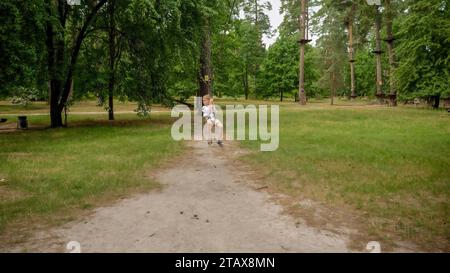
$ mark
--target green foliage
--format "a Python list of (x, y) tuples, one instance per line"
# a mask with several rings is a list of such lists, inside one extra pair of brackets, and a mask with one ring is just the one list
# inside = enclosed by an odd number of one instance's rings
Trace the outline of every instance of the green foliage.
[(138, 106), (135, 110), (135, 111), (139, 117), (144, 118), (149, 117), (151, 110), (151, 106), (144, 102), (145, 101), (140, 101), (138, 102)]
[(345, 19), (346, 19), (345, 4), (327, 1), (323, 1), (321, 8), (316, 16), (320, 16), (321, 22), (320, 26), (318, 26), (318, 30), (321, 35), (317, 42), (321, 59), (320, 66), (322, 70), (321, 76), (317, 84), (323, 89), (330, 90), (330, 96), (333, 89), (337, 93), (344, 88), (344, 81), (345, 77), (344, 73), (348, 64), (348, 58), (346, 44)]
[[(267, 50), (262, 41), (263, 35), (273, 35), (267, 12), (272, 8), (270, 1), (262, 0), (164, 0), (116, 0), (115, 16), (117, 37), (117, 57), (114, 94), (119, 99), (136, 101), (143, 105), (154, 103), (171, 104), (174, 98), (183, 102), (196, 93), (198, 88), (200, 48), (205, 20), (209, 21), (212, 42), (213, 88), (214, 95), (236, 97), (244, 95), (264, 98), (295, 95), (298, 84), (298, 46), (297, 41), (300, 0), (281, 0), (284, 19), (279, 29), (280, 37), (274, 45)], [(41, 0), (3, 0), (0, 4), (0, 97), (20, 96), (22, 91), (36, 89), (38, 99), (47, 99), (49, 78), (64, 80), (67, 76), (76, 37), (94, 2), (81, 0), (81, 6), (67, 6), (64, 1), (60, 2), (66, 10), (66, 21), (62, 22), (54, 2)], [(356, 88), (357, 94), (373, 96), (375, 88), (375, 67), (373, 51), (374, 38), (373, 27), (375, 9), (363, 0), (350, 1), (310, 0), (310, 11), (310, 29), (317, 39), (315, 44), (307, 48), (305, 77), (308, 96), (328, 96), (333, 88), (339, 95), (349, 94), (349, 73), (346, 23), (352, 20), (354, 28)], [(398, 61), (394, 81), (402, 99), (437, 97), (450, 97), (449, 53), (450, 43), (449, 7), (447, 1), (437, 0), (409, 0), (405, 1), (391, 0), (393, 8), (389, 11), (394, 18), (395, 49)], [(74, 67), (73, 91), (72, 98), (76, 100), (91, 94), (107, 95), (110, 72), (108, 48), (108, 3), (100, 9), (88, 28)], [(48, 54), (46, 46), (46, 27), (51, 24), (55, 33), (54, 46), (64, 41), (61, 63), (55, 71), (48, 67)], [(383, 55), (383, 69), (388, 71), (387, 53)], [(385, 72), (385, 88), (390, 80)], [(388, 12), (382, 9), (385, 20)]]
[(2, 0), (0, 3), (0, 98), (14, 95), (15, 91), (21, 92), (21, 87), (35, 87), (43, 83), (42, 74), (39, 70), (43, 67), (43, 63), (45, 59), (44, 44), (41, 37), (45, 36), (43, 33), (44, 25), (43, 2), (38, 0)]
[[(261, 92), (257, 94), (263, 98), (280, 97), (280, 100), (287, 96), (294, 98), (298, 92), (299, 84), (298, 73), (299, 75), (299, 48), (295, 34), (287, 37), (283, 36), (279, 37), (275, 43), (269, 49), (261, 69), (260, 76), (261, 80), (259, 83)], [(313, 85), (318, 77), (318, 73), (315, 67), (315, 49), (307, 46), (305, 62), (305, 89), (308, 96), (316, 96), (320, 91)]]
[(256, 26), (257, 30), (260, 35), (264, 34), (269, 35), (272, 33), (271, 28), (270, 20), (267, 14), (268, 11), (272, 10), (272, 6), (270, 1), (264, 0), (242, 0), (242, 9), (245, 15), (246, 20)]
[(399, 66), (397, 72), (399, 90), (402, 98), (409, 99), (416, 97), (426, 98), (433, 96), (450, 97), (450, 19), (449, 5), (448, 1), (436, 0), (417, 0), (413, 1), (408, 1), (409, 7), (408, 12), (401, 17), (397, 23), (399, 28), (398, 35), (397, 48), (396, 48), (399, 60)]
[[(227, 9), (228, 13), (223, 18), (222, 24), (224, 27), (213, 35), (213, 44), (214, 82), (214, 91), (216, 95), (221, 96), (223, 95), (235, 97), (243, 95), (247, 97), (251, 95), (257, 96), (265, 90), (258, 90), (259, 82), (263, 80), (260, 74), (261, 66), (266, 56), (266, 50), (262, 40), (262, 35), (271, 35), (271, 29), (270, 22), (266, 13), (271, 7), (270, 3), (266, 1), (228, 1)], [(239, 18), (239, 11), (243, 12), (245, 18)]]
[(300, 0), (281, 0), (281, 11), (284, 16), (283, 20), (279, 28), (280, 34), (282, 36), (288, 36), (292, 35), (296, 33), (297, 33), (298, 36), (299, 26), (300, 4)]
[(104, 33), (96, 33), (86, 38), (85, 45), (89, 46), (84, 46), (80, 54), (78, 65), (74, 79), (74, 90), (76, 90), (73, 95), (75, 99), (79, 99), (85, 97), (89, 92), (99, 94), (106, 96), (108, 83), (108, 69), (107, 71), (108, 64), (107, 55), (108, 53), (105, 49), (106, 38)]
[(33, 101), (37, 100), (39, 95), (39, 91), (33, 87), (27, 88), (21, 86), (17, 88), (15, 92), (14, 91), (15, 96), (13, 97), (11, 102), (14, 104), (19, 104), (23, 106), (27, 106), (32, 104)]
[(241, 57), (243, 54), (241, 45), (243, 41), (236, 22), (234, 22), (234, 25), (228, 30), (215, 36), (213, 44), (215, 47), (213, 58), (215, 69), (214, 93), (218, 96), (226, 96), (237, 97), (243, 94), (243, 83), (244, 61)]
[(360, 50), (356, 51), (356, 57), (357, 62), (355, 64), (356, 69), (355, 70), (356, 80), (356, 92), (358, 96), (372, 96), (375, 92), (375, 80), (374, 76), (375, 74), (375, 59), (374, 55), (370, 52), (370, 48), (360, 48)]

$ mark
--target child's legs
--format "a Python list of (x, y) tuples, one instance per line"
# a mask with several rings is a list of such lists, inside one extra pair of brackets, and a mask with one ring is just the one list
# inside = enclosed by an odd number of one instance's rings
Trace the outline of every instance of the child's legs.
[(223, 139), (223, 125), (220, 121), (216, 119), (214, 124), (215, 126), (215, 135), (217, 140), (222, 141)]
[(214, 125), (212, 121), (208, 119), (207, 122), (207, 139), (208, 141), (212, 141), (212, 128)]

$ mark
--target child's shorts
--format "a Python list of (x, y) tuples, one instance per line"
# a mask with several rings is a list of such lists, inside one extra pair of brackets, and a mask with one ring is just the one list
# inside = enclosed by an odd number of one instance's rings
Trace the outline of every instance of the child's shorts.
[(219, 121), (221, 120), (215, 119), (214, 120), (208, 119), (207, 122), (208, 125), (219, 127), (223, 127), (222, 123)]

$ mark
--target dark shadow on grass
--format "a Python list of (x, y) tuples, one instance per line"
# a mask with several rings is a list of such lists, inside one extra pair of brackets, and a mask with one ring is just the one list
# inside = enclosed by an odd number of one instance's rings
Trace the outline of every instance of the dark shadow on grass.
[[(107, 120), (103, 120), (89, 119), (70, 121), (67, 127), (59, 128), (55, 130), (67, 128), (68, 129), (81, 128), (104, 127), (127, 127), (152, 126), (169, 126), (173, 123), (173, 119), (169, 117), (149, 117), (151, 118), (135, 119), (123, 119), (111, 121)], [(15, 122), (9, 122), (4, 124), (0, 125), (0, 134), (11, 134), (31, 132), (35, 131), (54, 130), (49, 125), (36, 123), (32, 125), (26, 130), (18, 130)]]
[(116, 120), (112, 121), (106, 120), (87, 120), (73, 121), (69, 123), (68, 128), (87, 127), (95, 127), (99, 126), (106, 127), (108, 126), (113, 127), (130, 127), (150, 125), (171, 125), (174, 121), (170, 118), (148, 118), (144, 119), (122, 120)]

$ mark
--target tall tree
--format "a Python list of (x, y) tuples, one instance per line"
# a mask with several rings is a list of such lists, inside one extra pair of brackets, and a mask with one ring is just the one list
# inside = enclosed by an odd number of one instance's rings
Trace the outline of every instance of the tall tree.
[(216, 31), (212, 38), (213, 38), (213, 51), (214, 53), (212, 57), (214, 65), (214, 78), (215, 96), (221, 97), (223, 95), (236, 96), (242, 92), (241, 69), (242, 65), (242, 61), (239, 56), (239, 52), (241, 47), (241, 42), (238, 30), (240, 22), (239, 17), (240, 7), (239, 9), (240, 1), (238, 0), (226, 0), (223, 5), (225, 12), (223, 12), (218, 24), (220, 24), (219, 31)]
[[(95, 18), (100, 9), (106, 4), (107, 0), (91, 1), (88, 6), (76, 7), (72, 7), (64, 0), (54, 0), (46, 2), (46, 9), (48, 18), (46, 25), (46, 38), (48, 71), (50, 86), (50, 108), (51, 128), (63, 127), (62, 117), (61, 114), (67, 103), (72, 88), (73, 75), (83, 40), (86, 36), (88, 29)], [(70, 34), (68, 26), (68, 21), (70, 21), (70, 26), (79, 25), (80, 27), (79, 31), (74, 32), (72, 37), (66, 37)]]
[(399, 93), (399, 97), (405, 100), (417, 98), (427, 99), (434, 108), (438, 108), (440, 103), (440, 98), (450, 98), (450, 67), (449, 63), (450, 49), (450, 20), (450, 5), (448, 1), (438, 0), (409, 0), (405, 2), (406, 7), (397, 19), (398, 31), (396, 37), (396, 54), (398, 58), (398, 66), (395, 72), (395, 77)]
[(270, 1), (264, 0), (242, 0), (242, 9), (244, 13), (246, 20), (252, 23), (256, 28), (259, 34), (261, 44), (262, 42), (262, 35), (268, 35), (268, 36), (272, 35), (270, 20), (267, 14), (268, 11), (272, 10), (272, 6)]
[(115, 13), (116, 0), (110, 0), (108, 4), (109, 30), (109, 72), (108, 95), (108, 114), (109, 120), (114, 120), (114, 94), (116, 70), (116, 41), (117, 37), (116, 32), (117, 32), (116, 28)]
[(213, 82), (214, 80), (212, 58), (212, 39), (213, 33), (216, 30), (215, 23), (220, 22), (224, 14), (228, 14), (223, 1), (213, 0), (215, 1), (208, 1), (200, 0), (198, 4), (200, 5), (201, 22), (200, 27), (201, 31), (200, 54), (199, 62), (200, 66), (199, 73), (199, 88), (198, 95), (202, 96), (213, 93)]
[[(298, 98), (298, 72), (299, 65), (298, 42), (298, 35), (283, 35), (279, 36), (275, 43), (269, 47), (266, 57), (261, 67), (260, 78), (259, 84), (262, 91), (259, 95), (265, 99), (278, 97), (282, 101), (286, 98)], [(318, 95), (317, 88), (313, 88), (314, 84), (318, 78), (317, 64), (315, 63), (317, 59), (316, 53), (317, 49), (311, 46), (306, 47), (307, 54), (305, 54), (305, 86), (309, 96)]]
[(384, 97), (385, 95), (383, 89), (383, 85), (382, 62), (382, 56), (383, 52), (381, 46), (381, 15), (380, 10), (378, 5), (375, 5), (375, 32), (376, 46), (374, 51), (373, 51), (376, 57), (376, 97), (377, 97), (380, 104), (384, 104)]
[(245, 22), (241, 25), (244, 29), (241, 33), (243, 34), (244, 46), (243, 51), (246, 65), (243, 70), (243, 82), (245, 96), (247, 100), (250, 92), (250, 76), (253, 80), (254, 92), (258, 94), (257, 86), (258, 88), (258, 76), (260, 69), (260, 67), (265, 57), (266, 50), (263, 41), (263, 35), (270, 36), (272, 35), (272, 31), (269, 17), (267, 14), (268, 11), (272, 10), (272, 6), (268, 0), (243, 0), (241, 6), (242, 6), (242, 10), (245, 16)]
[(307, 0), (301, 0), (300, 22), (299, 31), (300, 35), (299, 39), (300, 49), (299, 77), (299, 95), (298, 93), (299, 100), (300, 105), (306, 105), (307, 101), (305, 87), (305, 45), (311, 41), (308, 36), (308, 11)]
[(317, 29), (318, 33), (320, 33), (320, 37), (317, 41), (317, 45), (320, 51), (321, 60), (322, 76), (318, 81), (318, 85), (323, 88), (329, 90), (329, 95), (331, 99), (331, 104), (334, 105), (334, 98), (337, 94), (338, 91), (344, 87), (345, 68), (348, 61), (348, 51), (346, 47), (345, 21), (346, 17), (346, 7), (333, 1), (322, 1), (321, 9), (317, 12), (316, 16), (320, 18), (320, 23)]
[(397, 106), (397, 92), (395, 76), (396, 59), (395, 55), (394, 44), (395, 38), (393, 34), (393, 28), (394, 8), (392, 7), (391, 0), (385, 0), (386, 26), (386, 34), (387, 36), (385, 40), (387, 42), (389, 59), (389, 84), (390, 88), (389, 99), (389, 105), (394, 107)]
[(279, 28), (280, 35), (284, 35), (288, 36), (294, 34), (298, 35), (299, 27), (299, 14), (301, 9), (301, 5), (300, 0), (281, 0), (280, 14), (284, 16)]
[(354, 34), (353, 30), (354, 26), (354, 19), (356, 7), (356, 3), (354, 2), (353, 2), (349, 10), (347, 18), (345, 23), (347, 28), (348, 36), (348, 51), (349, 55), (350, 73), (350, 95), (351, 99), (355, 99), (357, 97), (356, 92), (356, 88), (355, 67), (355, 61), (356, 63), (355, 57), (354, 50), (355, 52), (354, 43), (354, 38), (353, 40)]
[(199, 85), (199, 91), (198, 96), (202, 97), (205, 95), (212, 95), (212, 83), (213, 77), (212, 73), (211, 48), (211, 33), (209, 19), (205, 18), (204, 20), (201, 45), (200, 56), (200, 62)]

